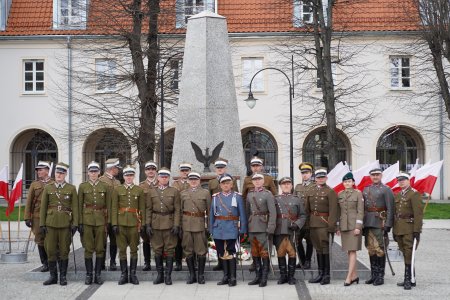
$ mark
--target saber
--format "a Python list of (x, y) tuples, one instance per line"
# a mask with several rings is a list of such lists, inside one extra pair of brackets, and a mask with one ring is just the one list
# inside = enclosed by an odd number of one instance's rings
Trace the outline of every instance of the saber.
[(294, 248), (296, 253), (296, 257), (298, 260), (303, 273), (304, 278), (306, 278), (304, 267), (302, 263), (300, 258), (298, 256), (297, 244), (296, 235), (296, 230), (294, 230), (294, 234), (293, 238), (294, 242)]
[(240, 265), (242, 276), (243, 282), (245, 281), (244, 276), (244, 274), (242, 262), (242, 253), (240, 239), (239, 235), (237, 240), (236, 241), (236, 245), (237, 243), (240, 258), (239, 261), (240, 261)]
[(25, 254), (26, 254), (28, 253), (29, 243), (31, 236), (32, 229), (31, 227), (29, 233), (25, 248)]
[(332, 252), (334, 241), (334, 234), (330, 233), (329, 234), (329, 240), (331, 240), (331, 243), (329, 243), (329, 251), (330, 263), (329, 261), (330, 267), (330, 280), (332, 277), (332, 265), (333, 257)]
[(269, 263), (271, 270), (273, 276), (275, 276), (274, 270), (272, 262), (272, 254), (271, 256), (273, 242), (271, 238), (268, 238), (269, 242), (269, 247), (268, 251), (269, 257)]
[(388, 239), (388, 235), (386, 234), (385, 233), (383, 240), (385, 256), (386, 256), (388, 263), (389, 266), (393, 277), (394, 275), (395, 277), (395, 273), (391, 264), (390, 258), (389, 258), (387, 246), (386, 239)]
[(415, 263), (415, 254), (417, 246), (417, 240), (418, 239), (414, 238), (413, 247), (412, 255), (411, 266), (411, 283), (415, 283), (416, 282), (414, 269)]
[(75, 251), (73, 237), (71, 229), (69, 229), (70, 231), (72, 245), (72, 249), (74, 261), (74, 269), (76, 275), (77, 273), (77, 269), (76, 260)]

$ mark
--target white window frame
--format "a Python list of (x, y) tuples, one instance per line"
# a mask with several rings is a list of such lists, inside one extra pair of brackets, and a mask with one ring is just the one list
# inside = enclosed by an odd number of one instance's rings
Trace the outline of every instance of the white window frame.
[[(187, 26), (187, 22), (188, 18), (205, 10), (213, 12), (217, 11), (217, 0), (189, 0), (193, 3), (191, 5), (187, 5), (187, 0), (176, 0), (176, 28), (184, 28)], [(198, 4), (203, 1), (203, 5)], [(189, 11), (190, 8), (193, 11)]]
[(6, 8), (6, 0), (0, 0), (0, 31), (4, 31), (6, 28), (6, 15), (7, 17)]
[[(293, 0), (293, 26), (296, 27), (302, 27), (306, 25), (304, 24), (312, 24), (313, 22), (313, 11), (307, 11), (306, 12), (305, 7), (309, 7), (312, 5), (303, 3), (303, 1), (299, 0)], [(308, 16), (308, 18), (305, 17)]]
[[(242, 76), (241, 85), (241, 90), (244, 94), (249, 92), (249, 86), (251, 79), (255, 73), (264, 67), (264, 57), (260, 56), (247, 56), (245, 57), (241, 57), (241, 72)], [(266, 89), (265, 84), (264, 72), (260, 72), (254, 79), (252, 83), (252, 93), (265, 93)], [(250, 69), (246, 71), (246, 61), (251, 63)]]
[[(53, 0), (53, 29), (86, 29), (88, 4), (89, 0)], [(63, 12), (63, 5), (67, 4), (67, 12), (67, 16)], [(78, 3), (78, 7), (73, 4)]]
[[(389, 86), (391, 90), (408, 90), (412, 89), (412, 77), (411, 60), (412, 60), (411, 56), (403, 55), (390, 55), (389, 58)], [(409, 76), (404, 76), (402, 70), (409, 70)], [(404, 80), (409, 80), (409, 86), (404, 86)], [(403, 65), (403, 60), (408, 59), (408, 65)], [(393, 61), (397, 59), (397, 66), (394, 66)], [(393, 84), (395, 79), (398, 84)]]
[(96, 93), (113, 93), (117, 91), (116, 73), (117, 65), (116, 60), (107, 58), (95, 58), (96, 89)]
[[(22, 59), (22, 94), (46, 94), (45, 83), (46, 74), (45, 71), (45, 59)], [(43, 66), (42, 70), (37, 70), (36, 64), (42, 62)], [(44, 89), (40, 90), (37, 90), (37, 83), (42, 83)], [(26, 70), (26, 64), (30, 63), (32, 64), (32, 70)], [(27, 90), (26, 85), (30, 83), (32, 84), (32, 90)], [(42, 73), (42, 80), (37, 80), (37, 76)], [(31, 80), (26, 78), (27, 73), (32, 75)]]

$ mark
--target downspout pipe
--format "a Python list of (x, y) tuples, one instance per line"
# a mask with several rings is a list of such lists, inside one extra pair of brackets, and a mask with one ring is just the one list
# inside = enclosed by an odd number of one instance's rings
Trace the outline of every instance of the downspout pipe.
[(67, 61), (68, 59), (67, 74), (68, 77), (67, 82), (67, 88), (68, 110), (68, 153), (69, 175), (69, 182), (73, 182), (73, 147), (72, 124), (72, 49), (71, 40), (72, 42), (71, 36), (67, 36)]

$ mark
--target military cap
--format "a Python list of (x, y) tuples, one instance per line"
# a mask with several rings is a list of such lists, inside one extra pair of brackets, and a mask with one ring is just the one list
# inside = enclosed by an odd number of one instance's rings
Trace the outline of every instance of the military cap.
[(223, 168), (227, 166), (228, 164), (228, 160), (222, 158), (219, 158), (214, 162), (214, 166), (217, 168), (223, 167), (221, 168)]
[(315, 173), (315, 177), (317, 178), (326, 177), (327, 175), (327, 170), (323, 168), (320, 168), (316, 170)]
[(355, 181), (352, 172), (349, 172), (343, 176), (342, 181), (350, 180), (350, 179), (354, 181)]
[(312, 172), (314, 168), (313, 164), (308, 162), (302, 162), (301, 164), (300, 162), (299, 169), (302, 173), (305, 172), (309, 171)]
[(119, 158), (111, 158), (107, 160), (106, 160), (105, 164), (106, 169), (108, 169), (114, 167), (121, 168), (120, 163), (120, 162)]
[(263, 159), (260, 158), (255, 156), (255, 157), (252, 158), (250, 162), (250, 165), (263, 165)]
[(190, 170), (192, 169), (192, 165), (191, 164), (186, 162), (183, 162), (179, 164), (179, 170), (181, 171), (186, 170)]
[(370, 176), (371, 175), (378, 174), (382, 174), (382, 169), (380, 168), (375, 168), (369, 171)]
[(158, 172), (158, 175), (161, 176), (169, 176), (170, 178), (171, 174), (171, 173), (169, 169), (165, 168), (161, 168)]
[(281, 184), (289, 182), (292, 183), (292, 179), (291, 178), (286, 176), (287, 177), (282, 177), (279, 181), (279, 185), (281, 185)]
[(226, 181), (232, 181), (232, 176), (229, 174), (224, 174), (219, 178), (219, 182), (222, 183)]
[(123, 170), (123, 174), (124, 176), (129, 175), (134, 175), (135, 173), (135, 171), (134, 167), (130, 166), (132, 165), (127, 165)]
[(68, 169), (69, 169), (69, 165), (62, 162), (58, 162), (60, 163), (57, 163), (55, 170), (56, 173), (67, 173)]
[(93, 161), (91, 162), (90, 162), (87, 168), (88, 168), (88, 171), (93, 171), (91, 172), (100, 171), (100, 167), (99, 163), (98, 163), (94, 161)]
[(153, 168), (157, 169), (157, 164), (155, 162), (151, 161), (147, 161), (145, 164), (145, 169), (148, 169)]
[(191, 171), (188, 175), (188, 179), (200, 179), (201, 177), (200, 173), (193, 171)]
[(264, 179), (264, 175), (261, 173), (254, 173), (252, 176), (252, 180), (260, 179)]
[(36, 167), (35, 166), (35, 170), (46, 168), (50, 169), (50, 167), (51, 163), (47, 161), (39, 161)]
[(397, 180), (401, 181), (399, 180), (404, 180), (408, 179), (408, 180), (410, 179), (410, 175), (408, 173), (404, 172), (401, 172), (396, 176)]

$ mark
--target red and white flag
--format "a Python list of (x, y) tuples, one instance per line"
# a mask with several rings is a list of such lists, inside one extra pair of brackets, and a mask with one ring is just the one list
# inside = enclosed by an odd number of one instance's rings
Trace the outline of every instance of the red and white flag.
[[(415, 179), (416, 174), (419, 168), (419, 160), (417, 157), (416, 162), (413, 167), (410, 171), (410, 182), (411, 186), (413, 186)], [(431, 162), (427, 162), (424, 166), (421, 167), (427, 166), (431, 164)]]
[(23, 163), (22, 163), (13, 186), (8, 202), (10, 202), (6, 211), (6, 216), (7, 216), (14, 211), (14, 205), (17, 200), (22, 197), (23, 176)]
[(396, 163), (390, 166), (386, 169), (383, 171), (382, 180), (381, 180), (383, 184), (387, 185), (388, 187), (393, 188), (397, 183), (397, 177), (400, 171), (399, 168), (399, 161), (396, 162)]
[(331, 187), (337, 193), (345, 189), (342, 182), (342, 178), (349, 172), (350, 172), (348, 164), (345, 161), (345, 165), (343, 162), (339, 162), (328, 174), (327, 185)]
[(433, 190), (443, 164), (443, 160), (432, 164), (428, 164), (417, 170), (415, 177), (414, 185), (412, 187), (421, 193), (426, 193), (431, 194)]
[(8, 202), (9, 197), (8, 184), (9, 186), (8, 179), (8, 166), (5, 166), (0, 172), (0, 196), (1, 196)]
[(379, 161), (377, 160), (375, 161), (366, 163), (363, 167), (360, 168), (353, 172), (353, 173), (355, 180), (355, 186), (361, 191), (363, 191), (365, 187), (371, 184), (370, 174), (369, 173), (372, 169), (379, 168)]

